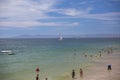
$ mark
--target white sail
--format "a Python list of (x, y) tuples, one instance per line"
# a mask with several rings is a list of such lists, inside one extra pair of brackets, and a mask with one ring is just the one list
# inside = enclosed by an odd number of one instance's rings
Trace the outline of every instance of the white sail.
[(59, 40), (63, 40), (63, 38), (61, 34)]

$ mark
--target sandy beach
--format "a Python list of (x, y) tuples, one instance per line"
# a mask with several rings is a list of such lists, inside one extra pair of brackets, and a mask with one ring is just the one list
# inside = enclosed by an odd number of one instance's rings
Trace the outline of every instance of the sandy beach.
[[(104, 56), (100, 59), (94, 60), (95, 64), (87, 70), (84, 71), (84, 75), (83, 78), (79, 78), (81, 77), (77, 74), (76, 79), (74, 80), (120, 80), (120, 62), (119, 64), (120, 58), (120, 52), (115, 52), (110, 55), (106, 55)], [(110, 71), (107, 70), (107, 65), (110, 64), (112, 65), (112, 70)]]

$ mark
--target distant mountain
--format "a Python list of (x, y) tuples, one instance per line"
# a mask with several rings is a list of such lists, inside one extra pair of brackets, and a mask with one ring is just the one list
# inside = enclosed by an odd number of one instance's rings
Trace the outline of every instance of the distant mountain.
[(51, 35), (21, 35), (19, 36), (14, 37), (16, 38), (57, 38), (59, 36)]
[[(80, 35), (62, 35), (64, 39), (65, 38), (120, 38), (120, 34), (83, 34), (85, 35), (82, 34)], [(59, 38), (59, 35), (18, 35), (20, 36), (16, 36), (13, 38)]]
[(120, 38), (120, 34), (88, 34), (84, 35), (81, 35), (81, 37), (88, 38)]

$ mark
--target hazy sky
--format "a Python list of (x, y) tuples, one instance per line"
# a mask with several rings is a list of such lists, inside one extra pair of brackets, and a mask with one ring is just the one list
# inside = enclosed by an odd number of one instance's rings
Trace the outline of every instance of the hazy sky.
[(10, 37), (20, 35), (57, 35), (59, 34), (68, 35), (95, 34), (116, 34), (120, 35), (120, 0), (0, 0), (0, 37)]

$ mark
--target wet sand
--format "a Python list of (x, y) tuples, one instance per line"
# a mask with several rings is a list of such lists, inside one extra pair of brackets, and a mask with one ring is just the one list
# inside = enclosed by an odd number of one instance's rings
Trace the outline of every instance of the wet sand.
[[(119, 63), (120, 59), (120, 51), (119, 53), (117, 52), (114, 53), (110, 55), (105, 55), (100, 59), (94, 60), (94, 64), (95, 63), (93, 66), (86, 70), (84, 70), (84, 74), (83, 78), (79, 78), (81, 77), (77, 74), (76, 79), (73, 80), (120, 80), (120, 61)], [(108, 63), (109, 64), (113, 65), (112, 66), (112, 70), (110, 71), (107, 70)]]

